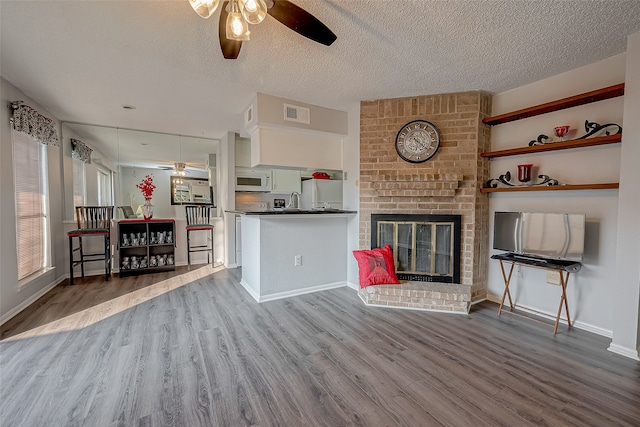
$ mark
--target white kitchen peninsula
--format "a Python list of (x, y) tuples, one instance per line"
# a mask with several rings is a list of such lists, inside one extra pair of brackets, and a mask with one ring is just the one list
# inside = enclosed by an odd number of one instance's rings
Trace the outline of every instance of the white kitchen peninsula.
[(349, 220), (354, 217), (355, 212), (344, 211), (328, 212), (301, 211), (300, 213), (266, 212), (254, 212), (242, 213), (242, 285), (256, 301), (263, 302), (313, 292), (345, 286), (347, 282), (347, 225)]

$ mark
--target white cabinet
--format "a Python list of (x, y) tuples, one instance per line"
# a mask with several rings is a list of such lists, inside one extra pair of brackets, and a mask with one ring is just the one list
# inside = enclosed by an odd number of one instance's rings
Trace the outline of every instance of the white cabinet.
[(272, 172), (272, 194), (290, 194), (293, 192), (301, 193), (301, 172), (298, 170), (274, 169)]
[(257, 128), (251, 135), (251, 167), (261, 166), (280, 167), (291, 167), (303, 169), (332, 170), (342, 170), (342, 137), (324, 133), (297, 132), (286, 129)]
[(251, 167), (251, 140), (246, 138), (238, 138), (235, 143), (235, 166), (242, 167)]

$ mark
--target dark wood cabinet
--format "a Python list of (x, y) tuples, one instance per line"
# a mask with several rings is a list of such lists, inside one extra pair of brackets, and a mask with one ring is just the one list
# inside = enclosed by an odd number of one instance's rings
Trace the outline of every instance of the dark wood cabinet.
[(175, 270), (175, 221), (171, 219), (162, 219), (140, 220), (122, 220), (118, 222), (118, 240), (119, 257), (118, 262), (120, 277), (140, 274)]

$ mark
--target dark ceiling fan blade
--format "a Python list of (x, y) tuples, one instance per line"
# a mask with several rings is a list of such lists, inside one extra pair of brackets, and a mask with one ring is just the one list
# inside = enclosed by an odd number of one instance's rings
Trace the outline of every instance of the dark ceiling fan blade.
[(274, 0), (274, 4), (267, 13), (286, 26), (300, 34), (323, 45), (330, 46), (338, 37), (324, 24), (308, 12), (287, 0)]
[(242, 41), (233, 40), (227, 39), (226, 34), (226, 24), (228, 13), (227, 11), (228, 1), (226, 1), (222, 4), (219, 23), (219, 37), (220, 45), (223, 55), (225, 59), (236, 59), (240, 52)]

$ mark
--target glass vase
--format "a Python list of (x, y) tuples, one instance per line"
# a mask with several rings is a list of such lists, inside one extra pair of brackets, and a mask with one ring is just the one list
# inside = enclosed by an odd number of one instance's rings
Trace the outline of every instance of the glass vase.
[(151, 200), (145, 200), (145, 203), (141, 206), (141, 210), (143, 215), (143, 218), (146, 220), (152, 219), (153, 216), (154, 206), (155, 205), (151, 204)]
[(517, 165), (518, 171), (518, 179), (521, 183), (525, 183), (531, 181), (532, 175), (532, 170), (533, 164), (519, 164), (521, 165)]

